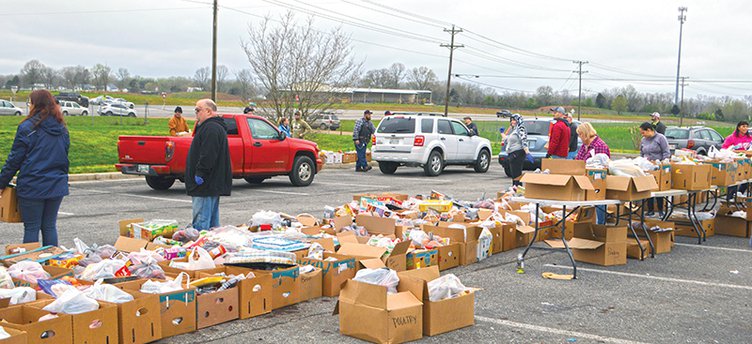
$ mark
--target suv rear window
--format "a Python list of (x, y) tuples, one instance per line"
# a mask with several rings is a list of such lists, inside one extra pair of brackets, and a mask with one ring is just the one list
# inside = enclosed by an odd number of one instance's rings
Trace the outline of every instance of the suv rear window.
[(551, 123), (548, 121), (531, 121), (529, 122), (523, 122), (523, 126), (524, 126), (526, 130), (528, 135), (548, 135)]
[(378, 133), (392, 134), (399, 133), (415, 133), (415, 118), (407, 118), (387, 117), (382, 120), (377, 130)]
[(685, 129), (674, 128), (670, 128), (666, 130), (665, 134), (666, 138), (671, 139), (688, 139), (689, 137), (689, 130)]
[(421, 133), (432, 133), (433, 131), (433, 126), (434, 120), (432, 119), (421, 119)]

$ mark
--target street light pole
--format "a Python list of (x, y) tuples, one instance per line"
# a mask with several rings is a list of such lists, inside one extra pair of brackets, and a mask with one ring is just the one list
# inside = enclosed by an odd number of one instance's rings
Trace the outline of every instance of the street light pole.
[(453, 51), (457, 48), (465, 47), (463, 45), (454, 45), (454, 38), (457, 33), (463, 32), (463, 29), (455, 29), (455, 26), (453, 25), (451, 30), (447, 29), (444, 29), (445, 32), (449, 32), (451, 35), (451, 39), (450, 44), (441, 44), (440, 47), (448, 47), (450, 51), (449, 61), (448, 74), (447, 85), (445, 95), (445, 104), (444, 115), (447, 116), (448, 112), (449, 99), (451, 82), (452, 71)]
[(675, 100), (675, 104), (679, 104), (679, 85), (680, 73), (681, 51), (682, 41), (683, 25), (686, 20), (686, 15), (684, 14), (687, 10), (687, 7), (679, 7), (678, 9), (680, 13), (678, 19), (680, 23), (679, 46), (678, 53), (677, 70), (676, 77)]

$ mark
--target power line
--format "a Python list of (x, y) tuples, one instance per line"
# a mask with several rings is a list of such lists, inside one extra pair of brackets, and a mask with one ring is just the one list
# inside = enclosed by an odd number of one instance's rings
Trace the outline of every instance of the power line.
[(471, 79), (463, 77), (463, 76), (454, 74), (457, 77), (463, 80), (478, 84), (498, 89), (517, 92), (528, 93), (532, 94), (535, 92), (531, 91), (527, 91), (523, 90), (504, 87), (490, 84)]
[(554, 60), (565, 61), (571, 61), (572, 59), (563, 58), (559, 57), (542, 54), (520, 48), (504, 43), (498, 41), (490, 38), (478, 33), (465, 29), (469, 33), (499, 45), (507, 49), (520, 54), (536, 57)]
[(418, 19), (418, 20), (415, 19), (416, 17), (411, 18), (407, 16), (405, 16), (376, 8), (370, 7), (347, 0), (341, 0), (341, 1), (349, 4), (355, 6), (369, 10), (374, 11), (391, 16), (407, 20), (409, 20), (414, 23), (418, 23), (426, 25), (443, 29), (445, 26), (433, 23), (432, 23)]
[(437, 24), (442, 26), (446, 26), (453, 25), (452, 23), (445, 22), (437, 19), (420, 15), (395, 8), (385, 5), (369, 0), (363, 0), (364, 2), (383, 8), (396, 12), (408, 15), (414, 17), (433, 22)]
[(517, 66), (522, 68), (545, 71), (556, 72), (569, 72), (569, 70), (562, 69), (558, 69), (543, 67), (522, 62), (515, 61), (510, 59), (494, 55), (472, 47), (468, 46), (468, 49), (467, 53), (476, 57), (479, 57), (491, 61), (499, 63)]
[(36, 12), (14, 13), (0, 13), (0, 16), (33, 16), (56, 15), (85, 14), (117, 13), (145, 12), (164, 11), (184, 10), (188, 10), (205, 9), (204, 7), (177, 7), (175, 8), (159, 8), (137, 9), (116, 9), (92, 10), (70, 11), (48, 12)]

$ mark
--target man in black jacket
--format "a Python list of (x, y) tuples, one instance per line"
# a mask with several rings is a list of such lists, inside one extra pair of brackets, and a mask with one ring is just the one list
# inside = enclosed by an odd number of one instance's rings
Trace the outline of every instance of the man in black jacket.
[(666, 125), (662, 123), (660, 119), (661, 117), (660, 113), (656, 112), (655, 112), (651, 114), (651, 116), (652, 124), (655, 129), (655, 131), (661, 134), (665, 135), (666, 127)]
[(371, 120), (372, 111), (366, 109), (362, 118), (358, 119), (355, 123), (353, 131), (353, 139), (355, 146), (357, 155), (356, 168), (356, 172), (366, 172), (372, 168), (367, 163), (366, 149), (368, 144), (371, 140), (371, 135), (375, 134), (375, 128)]
[(195, 111), (198, 122), (186, 161), (185, 181), (187, 194), (192, 197), (193, 211), (192, 226), (198, 230), (207, 230), (219, 226), (219, 196), (230, 196), (232, 184), (232, 173), (226, 126), (222, 118), (218, 116), (216, 104), (210, 99), (201, 99), (196, 104)]

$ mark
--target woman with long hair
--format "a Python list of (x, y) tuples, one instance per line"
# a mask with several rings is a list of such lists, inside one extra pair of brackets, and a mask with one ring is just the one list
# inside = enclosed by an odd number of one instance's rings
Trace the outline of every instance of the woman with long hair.
[(68, 156), (70, 140), (60, 107), (48, 90), (35, 90), (30, 95), (30, 108), (28, 116), (19, 124), (11, 150), (0, 173), (0, 191), (9, 185), (12, 179), (18, 171), (16, 191), (19, 207), (24, 225), (24, 243), (39, 242), (39, 232), (42, 231), (43, 245), (58, 245), (56, 223), (58, 211), (64, 196), (68, 195), (68, 181), (69, 163)]
[(521, 176), (528, 149), (527, 134), (525, 127), (523, 125), (523, 117), (518, 114), (512, 114), (510, 118), (510, 127), (506, 133), (502, 133), (502, 137), (505, 150), (508, 155), (507, 163), (509, 167), (510, 176), (513, 180), (513, 185), (521, 185), (521, 182), (514, 180), (520, 176)]
[(734, 132), (726, 138), (721, 148), (748, 149), (752, 140), (752, 136), (748, 131), (749, 127), (749, 123), (746, 121), (739, 121)]

